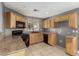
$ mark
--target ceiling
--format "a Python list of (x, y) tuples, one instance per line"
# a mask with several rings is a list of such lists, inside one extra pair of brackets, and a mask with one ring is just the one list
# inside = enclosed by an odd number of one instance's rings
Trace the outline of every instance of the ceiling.
[[(59, 14), (63, 12), (65, 12), (79, 7), (79, 3), (77, 2), (4, 2), (5, 6), (19, 12), (20, 13), (24, 15), (34, 17), (41, 18), (45, 18)], [(35, 12), (34, 10), (35, 8)]]

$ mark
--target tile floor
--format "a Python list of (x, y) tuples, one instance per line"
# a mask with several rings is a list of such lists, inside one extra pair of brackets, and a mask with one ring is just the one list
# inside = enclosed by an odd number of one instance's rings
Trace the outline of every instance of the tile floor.
[(28, 47), (27, 49), (28, 53), (27, 51), (28, 55), (29, 56), (68, 56), (64, 51), (64, 49), (60, 47), (56, 46), (54, 46), (54, 47), (46, 44), (42, 42), (42, 43), (35, 44)]

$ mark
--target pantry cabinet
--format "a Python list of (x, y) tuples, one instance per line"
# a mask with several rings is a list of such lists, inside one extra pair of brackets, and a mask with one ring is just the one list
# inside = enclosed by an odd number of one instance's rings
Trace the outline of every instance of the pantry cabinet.
[(70, 55), (76, 55), (77, 51), (77, 37), (75, 37), (67, 36), (66, 39), (66, 53)]
[(57, 37), (56, 33), (49, 33), (48, 36), (48, 44), (53, 46), (57, 44)]

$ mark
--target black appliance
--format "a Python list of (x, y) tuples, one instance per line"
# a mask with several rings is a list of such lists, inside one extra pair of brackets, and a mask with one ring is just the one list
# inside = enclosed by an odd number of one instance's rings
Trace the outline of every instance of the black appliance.
[(29, 34), (27, 34), (23, 33), (22, 36), (21, 36), (26, 46), (29, 47)]
[(48, 44), (48, 34), (43, 34), (44, 42)]
[(13, 30), (12, 32), (12, 36), (18, 36), (22, 35), (23, 31), (21, 30)]
[(16, 28), (25, 28), (25, 22), (17, 21), (16, 22)]

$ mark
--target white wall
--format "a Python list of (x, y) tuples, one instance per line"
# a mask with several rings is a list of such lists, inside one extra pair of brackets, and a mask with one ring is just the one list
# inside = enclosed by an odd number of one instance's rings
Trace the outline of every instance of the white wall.
[(27, 17), (28, 21), (28, 23), (33, 23), (34, 25), (35, 30), (39, 31), (42, 27), (42, 19), (38, 18), (31, 17)]

